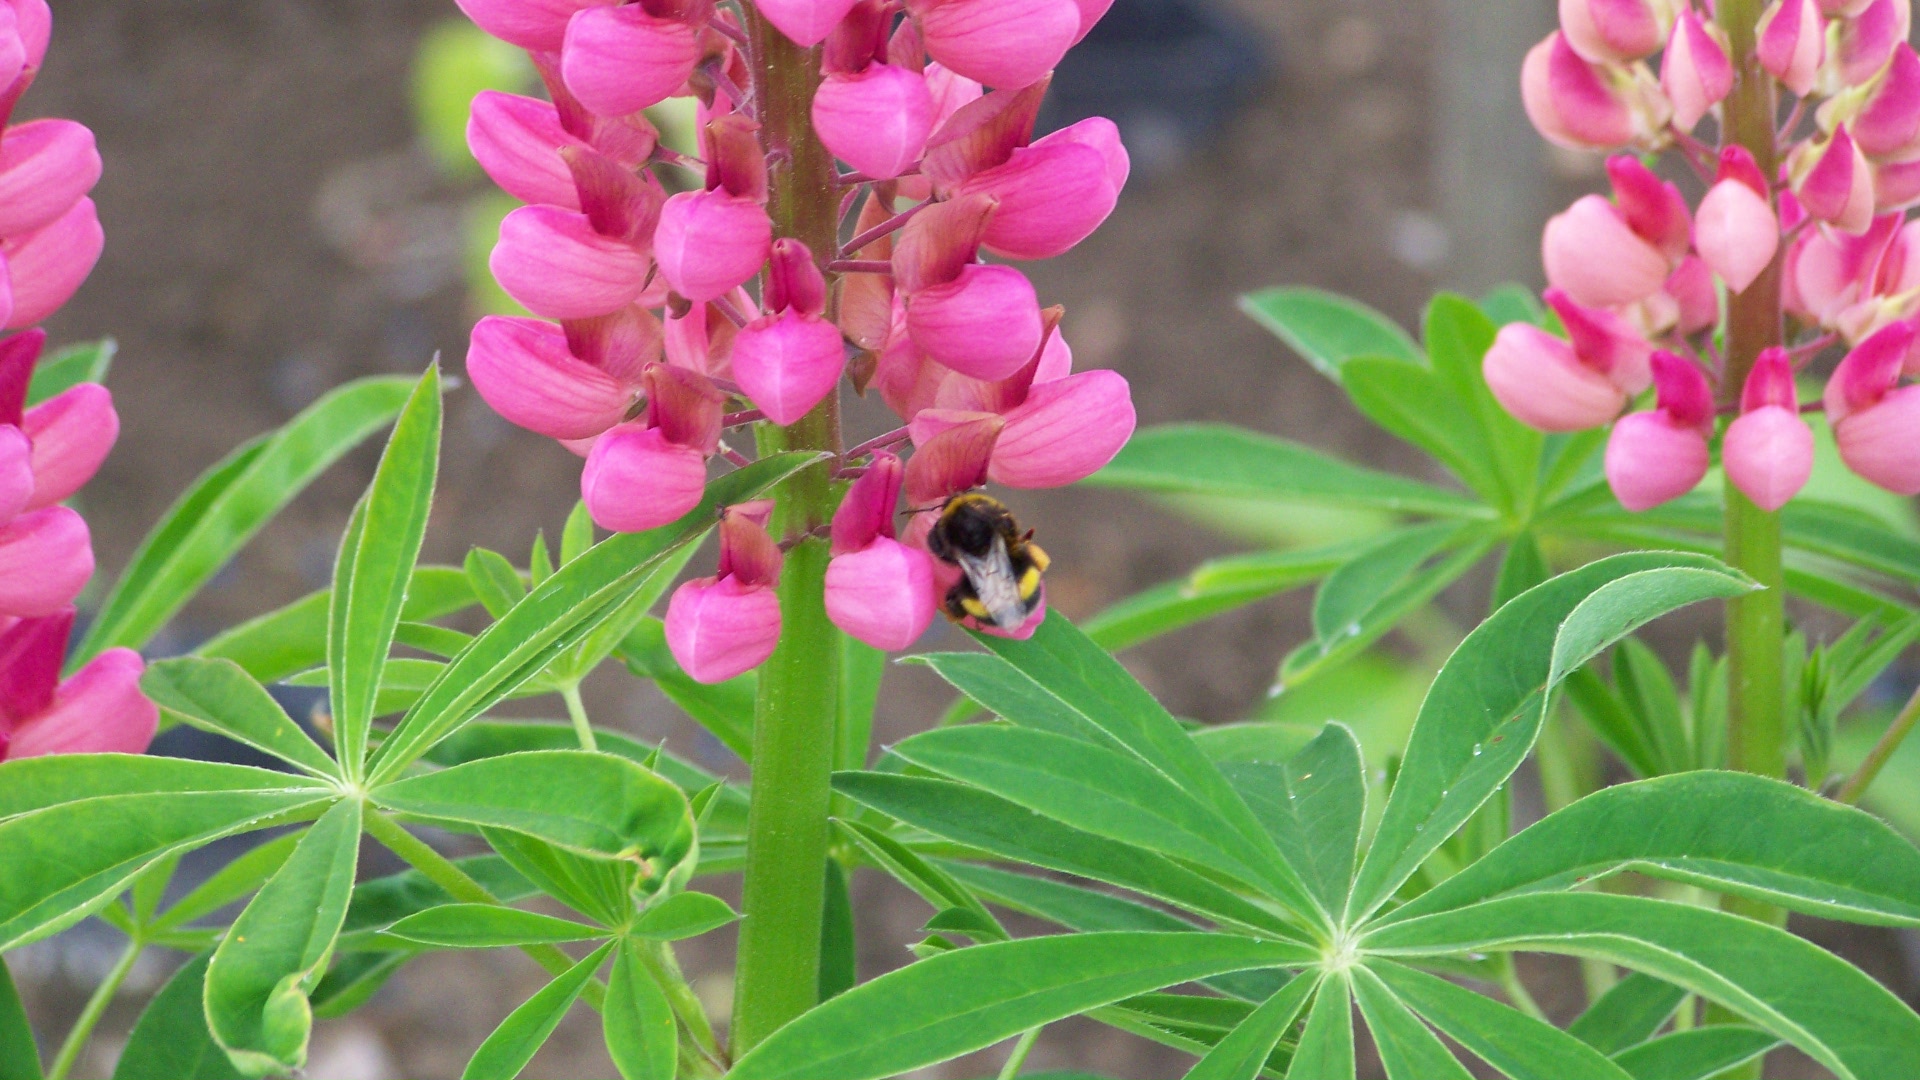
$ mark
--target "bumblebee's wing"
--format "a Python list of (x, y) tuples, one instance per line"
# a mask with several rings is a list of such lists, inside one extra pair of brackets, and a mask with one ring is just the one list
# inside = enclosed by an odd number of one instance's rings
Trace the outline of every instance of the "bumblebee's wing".
[(992, 623), (1001, 630), (1010, 631), (1018, 629), (1028, 614), (1021, 598), (1018, 577), (1014, 571), (1004, 538), (995, 535), (991, 550), (983, 557), (977, 557), (965, 552), (955, 552), (957, 560)]

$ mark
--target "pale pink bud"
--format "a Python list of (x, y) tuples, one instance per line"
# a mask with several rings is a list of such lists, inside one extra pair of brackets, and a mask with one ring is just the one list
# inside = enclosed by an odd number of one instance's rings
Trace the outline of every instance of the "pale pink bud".
[(111, 450), (119, 432), (119, 422), (109, 390), (97, 383), (81, 383), (26, 411), (21, 429), (32, 441), (33, 494), (26, 509), (38, 509), (66, 500), (92, 479)]
[(1722, 457), (1727, 479), (1758, 506), (1769, 511), (1778, 510), (1806, 485), (1813, 466), (1814, 442), (1811, 430), (1799, 414), (1792, 365), (1785, 350), (1774, 346), (1762, 352), (1749, 375), (1742, 396), (1742, 414), (1729, 425), (1723, 438)]
[(774, 651), (781, 632), (781, 611), (776, 591), (763, 585), (748, 585), (730, 576), (684, 582), (672, 595), (665, 621), (665, 637), (675, 658), (690, 677), (702, 683), (718, 683), (747, 672), (763, 663)]
[(636, 388), (573, 356), (561, 328), (536, 319), (491, 316), (481, 319), (472, 331), (466, 367), (478, 393), (496, 412), (518, 426), (557, 439), (580, 439), (594, 436), (623, 421), (636, 396)]
[(617, 3), (619, 0), (454, 0), (463, 12), (484, 31), (511, 44), (533, 51), (556, 52), (561, 49), (569, 19), (578, 11), (587, 7)]
[[(1706, 264), (1725, 281), (1732, 292), (1744, 292), (1771, 263), (1779, 247), (1780, 225), (1763, 188), (1756, 190), (1738, 165), (1751, 163), (1750, 156), (1732, 169), (1723, 164), (1720, 178), (1702, 199), (1694, 225), (1694, 242)], [(1735, 145), (1722, 153), (1746, 152)]]
[(105, 242), (93, 200), (82, 197), (57, 219), (33, 232), (0, 242), (0, 255), (4, 256), (12, 297), (12, 313), (4, 324), (9, 330), (29, 326), (45, 320), (72, 297), (96, 264)]
[(0, 424), (0, 522), (10, 521), (26, 508), (34, 492), (35, 482), (32, 464), (32, 444), (22, 429), (11, 424)]
[(467, 146), (486, 173), (500, 188), (524, 202), (549, 204), (576, 211), (580, 209), (579, 196), (572, 173), (559, 152), (562, 147), (586, 147), (587, 143), (564, 130), (554, 104), (527, 97), (490, 90), (479, 93), (472, 102), (467, 132)]
[(885, 650), (907, 649), (926, 631), (935, 613), (933, 561), (926, 551), (880, 536), (861, 549), (835, 556), (828, 565), (825, 582), (825, 604), (830, 620), (845, 633), (873, 647)]
[(1763, 14), (1759, 23), (1756, 51), (1761, 64), (1794, 94), (1804, 96), (1813, 86), (1824, 58), (1825, 30), (1821, 13), (1814, 0), (1775, 0)]
[(1037, 81), (1057, 64), (1079, 34), (1081, 15), (1075, 0), (918, 0), (911, 9), (918, 20), (927, 53), (947, 69), (996, 88), (1020, 88)]
[(50, 707), (15, 728), (1, 757), (18, 758), (71, 753), (144, 753), (157, 730), (158, 709), (138, 688), (145, 665), (137, 652), (127, 648), (112, 648), (100, 654), (58, 687)]
[(594, 443), (581, 476), (581, 494), (596, 525), (614, 532), (638, 532), (674, 522), (699, 505), (706, 482), (705, 458), (698, 449), (669, 441), (660, 429), (629, 422), (606, 431)]
[(0, 616), (32, 617), (52, 614), (74, 602), (95, 569), (88, 528), (78, 514), (66, 506), (52, 506), (19, 515), (0, 527)]
[(937, 131), (959, 109), (979, 99), (984, 92), (980, 82), (955, 73), (935, 61), (927, 64), (923, 72), (934, 107), (931, 128)]
[(1672, 106), (1643, 66), (1596, 65), (1581, 57), (1558, 31), (1529, 51), (1522, 68), (1522, 102), (1535, 128), (1551, 142), (1576, 149), (1605, 149), (1655, 141), (1671, 117)]
[(1576, 201), (1568, 210), (1548, 220), (1541, 245), (1548, 282), (1564, 290), (1578, 302), (1589, 307), (1606, 307), (1633, 303), (1659, 292), (1671, 269), (1667, 259), (1658, 248), (1635, 233), (1617, 207), (1598, 195), (1587, 195)]
[(804, 315), (796, 310), (788, 310), (777, 316), (764, 316), (741, 329), (734, 341), (731, 358), (734, 378), (750, 400), (778, 425), (794, 424), (835, 389), (846, 359), (840, 329), (816, 315)]
[(1824, 142), (1804, 142), (1795, 152), (1789, 164), (1794, 193), (1800, 205), (1811, 216), (1843, 232), (1856, 235), (1866, 232), (1873, 220), (1875, 209), (1872, 167), (1842, 124)]
[(1570, 44), (1583, 56), (1594, 61), (1626, 62), (1649, 56), (1661, 47), (1671, 15), (1649, 0), (1559, 0), (1558, 8), (1560, 25)]
[(1901, 43), (1895, 51), (1884, 72), (1861, 107), (1849, 123), (1850, 133), (1861, 150), (1870, 157), (1881, 157), (1894, 154), (1910, 146), (1920, 135), (1920, 59), (1910, 47)]
[(1543, 299), (1561, 321), (1574, 354), (1584, 366), (1600, 373), (1629, 396), (1636, 395), (1651, 385), (1650, 357), (1654, 348), (1628, 319), (1607, 310), (1581, 307), (1562, 290), (1550, 287), (1543, 294)]
[(983, 235), (983, 245), (997, 253), (1014, 259), (1044, 259), (1063, 254), (1091, 233), (1108, 217), (1117, 202), (1118, 189), (1112, 184), (1106, 159), (1095, 148), (1070, 141), (1017, 149), (1006, 163), (971, 176), (956, 189), (959, 194), (984, 194), (998, 201)]
[(1625, 392), (1602, 372), (1582, 362), (1569, 343), (1529, 324), (1515, 322), (1502, 328), (1483, 359), (1483, 373), (1493, 395), (1507, 411), (1522, 422), (1542, 431), (1569, 432), (1599, 427), (1615, 419), (1628, 400)]
[(1858, 14), (1841, 20), (1837, 23), (1831, 60), (1840, 85), (1847, 87), (1859, 86), (1873, 79), (1884, 67), (1898, 46), (1904, 45), (1910, 30), (1910, 0), (1872, 0)]
[(1686, 201), (1675, 184), (1663, 180), (1636, 157), (1629, 155), (1614, 155), (1607, 160), (1606, 167), (1614, 193), (1614, 204), (1630, 229), (1675, 263), (1688, 253), (1691, 237), (1691, 222)]
[(1916, 325), (1909, 321), (1899, 321), (1886, 326), (1868, 336), (1844, 357), (1828, 381), (1823, 398), (1823, 407), (1830, 425), (1836, 429), (1853, 414), (1876, 405), (1895, 387), (1903, 371), (1916, 336)]
[(1006, 413), (1006, 423), (995, 445), (989, 468), (989, 479), (1013, 488), (1050, 488), (1074, 483), (1100, 470), (1124, 446), (1134, 429), (1136, 416), (1127, 381), (1115, 371), (1093, 370), (1034, 385), (1023, 403)]
[(1653, 354), (1652, 365), (1659, 406), (1653, 411), (1631, 414), (1617, 422), (1610, 437), (1604, 461), (1605, 474), (1617, 499), (1630, 511), (1645, 510), (1691, 491), (1705, 475), (1710, 463), (1708, 440), (1713, 428), (1714, 407), (1710, 385), (1695, 364), (1664, 350)]
[(639, 3), (614, 7), (590, 7), (571, 17), (566, 30), (560, 70), (568, 90), (589, 110), (603, 116), (621, 116), (652, 106), (677, 93), (697, 66), (702, 52), (694, 28), (679, 20), (653, 17)]
[(829, 73), (816, 91), (812, 105), (812, 122), (823, 144), (839, 159), (873, 179), (888, 180), (911, 168), (918, 160), (933, 129), (935, 105), (923, 75), (903, 67), (875, 62), (857, 74)]
[(102, 165), (91, 130), (70, 120), (44, 119), (7, 128), (0, 140), (0, 236), (15, 236), (48, 225), (70, 209), (100, 178)]
[(1722, 31), (1689, 8), (1681, 13), (1674, 25), (1663, 59), (1661, 77), (1662, 89), (1673, 105), (1675, 126), (1683, 131), (1691, 131), (1707, 113), (1731, 92), (1734, 74)]
[(905, 324), (914, 342), (936, 360), (966, 375), (991, 381), (1009, 376), (1031, 358), (1042, 342), (1043, 328), (1037, 297), (1030, 282), (1014, 267), (979, 264), (967, 264), (954, 280), (922, 290), (910, 298)]
[(596, 232), (585, 215), (552, 206), (538, 205), (516, 208), (501, 221), (499, 239), (490, 256), (489, 267), (504, 291), (535, 314), (552, 319), (583, 319), (609, 314), (638, 300), (646, 287), (649, 265), (646, 254), (631, 244)]
[(712, 301), (752, 278), (767, 260), (772, 239), (771, 224), (764, 207), (752, 199), (728, 194), (723, 188), (709, 191), (683, 192), (669, 198), (662, 210), (654, 238), (654, 252), (661, 273), (677, 293), (693, 301)]
[(756, 9), (784, 35), (798, 45), (809, 48), (822, 42), (854, 7), (857, 0), (757, 0)]

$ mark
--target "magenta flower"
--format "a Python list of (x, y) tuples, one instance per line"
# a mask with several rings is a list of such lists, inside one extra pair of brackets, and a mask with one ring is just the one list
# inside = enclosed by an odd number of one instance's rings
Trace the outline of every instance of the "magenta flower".
[(891, 179), (908, 170), (919, 160), (934, 126), (935, 104), (924, 76), (909, 69), (884, 63), (872, 63), (857, 72), (829, 72), (815, 93), (810, 112), (819, 138), (835, 156), (859, 172), (878, 179)]
[(1772, 262), (1780, 241), (1780, 225), (1769, 200), (1769, 189), (1750, 152), (1736, 144), (1723, 150), (1716, 182), (1701, 201), (1694, 226), (1694, 241), (1707, 265), (1726, 282), (1730, 291), (1744, 292)]
[(1522, 69), (1521, 85), (1523, 104), (1531, 122), (1543, 136), (1559, 145), (1583, 149), (1607, 149), (1655, 143), (1671, 115), (1672, 107), (1645, 66), (1595, 63), (1579, 55), (1563, 32), (1557, 31), (1529, 51)]
[(488, 316), (473, 327), (466, 369), (481, 397), (509, 422), (555, 439), (589, 439), (621, 422), (638, 397), (639, 387), (575, 357), (560, 327), (535, 319)]
[(1707, 113), (1732, 91), (1734, 73), (1723, 31), (1688, 7), (1682, 11), (1675, 22), (1663, 58), (1660, 86), (1673, 105), (1673, 124), (1681, 131), (1692, 131)]
[(92, 132), (80, 123), (59, 119), (43, 119), (9, 127), (0, 138), (0, 236), (13, 237), (44, 227), (64, 215), (95, 186), (103, 169)]
[(582, 319), (608, 314), (638, 300), (646, 287), (650, 267), (646, 252), (623, 240), (600, 234), (584, 213), (568, 211), (555, 206), (537, 205), (516, 208), (501, 222), (499, 238), (488, 264), (504, 290), (531, 312), (552, 319)]
[(38, 617), (14, 620), (0, 629), (0, 760), (64, 753), (109, 752), (144, 753), (157, 728), (158, 708), (141, 694), (138, 684), (144, 666), (138, 654), (122, 647), (105, 651), (64, 682), (58, 677), (75, 615), (69, 606)]
[(1805, 95), (1812, 89), (1825, 55), (1825, 25), (1815, 0), (1775, 0), (1762, 15), (1758, 28), (1756, 53), (1763, 67), (1796, 95)]
[(596, 524), (615, 532), (642, 531), (675, 521), (698, 505), (704, 491), (707, 459), (717, 448), (725, 396), (702, 374), (658, 363), (649, 368), (642, 380), (647, 400), (644, 417), (604, 432), (593, 444), (581, 477), (581, 493)]
[(1726, 429), (1722, 449), (1723, 464), (1728, 480), (1759, 507), (1770, 511), (1780, 509), (1804, 487), (1812, 473), (1814, 446), (1813, 433), (1799, 414), (1792, 364), (1785, 349), (1774, 347), (1760, 353), (1743, 389), (1740, 415)]
[(825, 296), (824, 280), (805, 245), (789, 238), (774, 242), (768, 281), (769, 313), (741, 328), (733, 343), (731, 357), (734, 377), (748, 398), (774, 422), (784, 425), (795, 423), (836, 388), (845, 362), (845, 352), (839, 327), (821, 317)]
[(908, 7), (918, 22), (927, 53), (947, 69), (996, 88), (1019, 88), (1034, 83), (1053, 68), (1080, 34), (1081, 12), (1074, 0), (917, 0)]
[(1623, 319), (1606, 311), (1579, 307), (1562, 291), (1550, 288), (1544, 296), (1569, 332), (1564, 340), (1530, 324), (1514, 323), (1502, 328), (1483, 360), (1483, 373), (1493, 394), (1506, 410), (1524, 423), (1544, 431), (1576, 431), (1601, 426), (1615, 419), (1631, 398), (1651, 384), (1649, 358), (1653, 348)]
[(1827, 384), (1823, 402), (1841, 457), (1850, 469), (1876, 485), (1903, 495), (1920, 494), (1920, 451), (1914, 435), (1920, 431), (1920, 385), (1899, 385), (1916, 337), (1912, 322), (1898, 322), (1878, 331), (1851, 351), (1838, 366)]
[(1920, 137), (1920, 56), (1902, 42), (1893, 53), (1884, 72), (1851, 119), (1849, 129), (1857, 145), (1869, 157), (1909, 157)]
[(0, 257), (4, 259), (11, 296), (11, 315), (4, 320), (6, 329), (24, 328), (45, 320), (72, 297), (96, 264), (104, 245), (104, 236), (92, 199), (82, 197), (52, 221), (31, 232), (0, 240)]
[(0, 617), (37, 617), (51, 614), (71, 604), (84, 588), (94, 569), (89, 530), (80, 515), (66, 506), (52, 506), (20, 514), (0, 526)]
[(641, 3), (616, 6), (587, 6), (569, 19), (561, 52), (561, 72), (568, 89), (589, 109), (602, 116), (621, 116), (640, 111), (676, 94), (692, 74), (702, 55), (696, 28), (679, 19), (654, 17)]
[(1794, 196), (1807, 214), (1845, 233), (1857, 235), (1868, 231), (1876, 209), (1872, 167), (1843, 124), (1827, 140), (1802, 142), (1787, 162)]
[(488, 33), (512, 44), (533, 51), (556, 52), (561, 49), (569, 21), (574, 14), (584, 8), (614, 4), (619, 0), (454, 0), (463, 12), (477, 25)]
[(878, 649), (897, 650), (911, 646), (928, 628), (936, 612), (933, 559), (923, 548), (910, 546), (895, 539), (894, 514), (905, 471), (897, 455), (877, 452), (864, 475), (856, 479), (835, 514), (832, 527), (832, 558), (826, 575), (825, 603), (828, 616), (843, 632)]
[(733, 505), (723, 511), (720, 526), (720, 556), (716, 576), (684, 582), (672, 596), (665, 620), (665, 634), (670, 650), (687, 674), (702, 683), (718, 683), (757, 667), (771, 655), (780, 638), (781, 614), (776, 589), (784, 556), (765, 527), (773, 506), (769, 501)]
[(1627, 415), (1615, 424), (1607, 446), (1604, 465), (1609, 485), (1622, 505), (1632, 511), (1645, 510), (1690, 492), (1705, 475), (1710, 465), (1708, 439), (1713, 430), (1714, 409), (1711, 388), (1696, 365), (1672, 353), (1659, 350), (1652, 355), (1652, 369), (1657, 395), (1657, 409)]

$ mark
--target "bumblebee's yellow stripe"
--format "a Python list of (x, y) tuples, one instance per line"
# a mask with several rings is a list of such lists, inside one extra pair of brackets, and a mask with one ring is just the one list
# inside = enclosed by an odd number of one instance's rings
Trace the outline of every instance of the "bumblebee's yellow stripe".
[(1042, 566), (1036, 565), (1029, 568), (1021, 577), (1018, 583), (1018, 593), (1022, 601), (1031, 600), (1039, 590), (1042, 578)]
[(963, 610), (973, 617), (980, 619), (991, 619), (991, 614), (988, 608), (976, 598), (970, 597), (963, 597), (960, 601)]

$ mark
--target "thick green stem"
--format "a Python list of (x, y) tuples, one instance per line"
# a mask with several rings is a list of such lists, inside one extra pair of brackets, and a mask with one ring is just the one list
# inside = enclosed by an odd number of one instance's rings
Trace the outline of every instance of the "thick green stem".
[(1860, 765), (1838, 790), (1834, 797), (1837, 802), (1856, 804), (1920, 719), (1920, 688), (1916, 690)]
[(66, 1080), (99, 1021), (130, 973), (145, 945), (136, 937), (130, 939), (121, 955), (102, 983), (94, 991), (63, 1042), (47, 1074), (48, 1080)]
[[(386, 816), (369, 808), (364, 817), (366, 832), (459, 902), (503, 905), (501, 901), (454, 863)], [(558, 975), (570, 969), (575, 962), (562, 951), (553, 945), (522, 946), (522, 951), (552, 974)], [(582, 996), (593, 1009), (599, 1010), (604, 1000), (605, 986), (598, 979), (590, 981)]]
[[(825, 614), (823, 591), (829, 552), (825, 541), (807, 534), (830, 521), (837, 499), (829, 462), (800, 472), (780, 487), (774, 524), (780, 535), (798, 542), (788, 551), (779, 589), (784, 631), (776, 651), (760, 670), (753, 739), (752, 785), (731, 1050), (736, 1058), (817, 1002), (830, 790), (838, 691), (838, 646), (835, 630)], [(752, 97), (770, 161), (770, 211), (776, 236), (799, 239), (822, 265), (837, 254), (839, 197), (833, 161), (810, 127), (811, 99), (820, 78), (818, 52), (795, 46), (750, 5), (744, 5), (752, 55)], [(789, 428), (760, 425), (759, 449), (841, 452), (838, 400), (833, 396)]]

